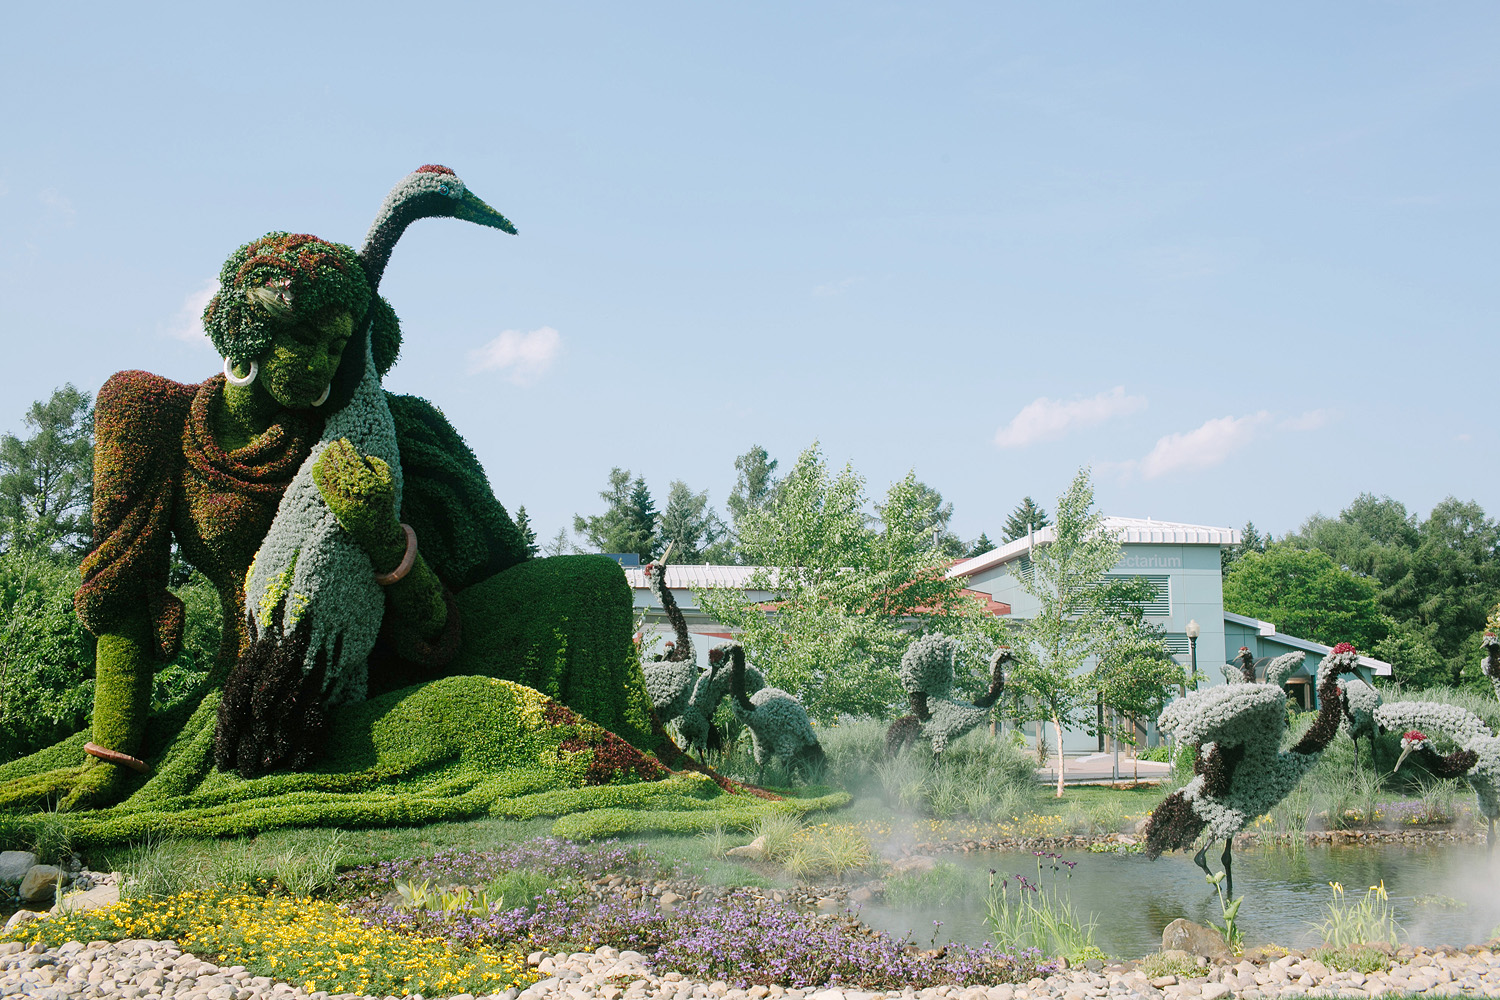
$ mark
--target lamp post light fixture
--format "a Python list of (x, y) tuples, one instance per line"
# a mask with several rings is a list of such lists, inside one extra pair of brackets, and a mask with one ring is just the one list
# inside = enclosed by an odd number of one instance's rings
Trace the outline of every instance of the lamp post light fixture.
[(1201, 631), (1199, 624), (1194, 620), (1190, 620), (1185, 627), (1185, 632), (1190, 644), (1190, 673), (1189, 677), (1193, 690), (1196, 690), (1197, 682), (1196, 657), (1196, 643)]

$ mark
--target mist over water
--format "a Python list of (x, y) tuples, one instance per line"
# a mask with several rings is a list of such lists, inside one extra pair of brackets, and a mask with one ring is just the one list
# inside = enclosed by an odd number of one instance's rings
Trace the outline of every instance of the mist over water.
[[(1483, 844), (1411, 845), (1359, 845), (1237, 848), (1233, 857), (1235, 894), (1245, 897), (1237, 918), (1247, 947), (1270, 943), (1306, 948), (1322, 941), (1310, 925), (1320, 923), (1333, 896), (1329, 881), (1343, 884), (1346, 903), (1358, 903), (1369, 887), (1384, 882), (1398, 921), (1412, 944), (1459, 946), (1487, 941), (1500, 923), (1500, 854), (1487, 860)], [(1219, 898), (1189, 854), (1174, 853), (1149, 862), (1143, 856), (1062, 851), (1065, 860), (1076, 862), (1071, 879), (1047, 870), (1042, 884), (1058, 886), (1082, 919), (1096, 919), (1095, 942), (1106, 954), (1133, 959), (1159, 949), (1163, 927), (1180, 916), (1201, 924), (1222, 923)], [(859, 914), (868, 925), (927, 944), (938, 920), (937, 943), (955, 940), (973, 943), (988, 939), (984, 896), (992, 867), (1001, 876), (1020, 874), (1035, 882), (1037, 858), (1029, 852), (987, 851), (938, 857), (972, 872), (976, 890), (971, 898), (949, 906), (906, 909), (867, 904)], [(1222, 843), (1209, 855), (1217, 872)], [(1446, 898), (1462, 905), (1439, 905)]]

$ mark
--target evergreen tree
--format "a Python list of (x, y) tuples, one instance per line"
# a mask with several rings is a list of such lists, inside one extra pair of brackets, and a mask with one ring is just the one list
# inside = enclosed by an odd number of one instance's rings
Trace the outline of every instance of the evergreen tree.
[(747, 513), (761, 508), (772, 495), (776, 487), (775, 471), (778, 464), (777, 460), (770, 458), (767, 450), (757, 444), (735, 459), (736, 482), (726, 504), (736, 532)]
[(993, 550), (997, 547), (994, 542), (988, 538), (987, 534), (982, 532), (980, 536), (975, 541), (970, 544), (968, 548), (962, 555), (966, 558), (972, 558)]
[(1008, 518), (1003, 528), (1003, 541), (1008, 542), (1027, 536), (1030, 532), (1048, 525), (1051, 523), (1045, 510), (1037, 505), (1030, 496), (1025, 496), (1022, 502)]
[(1236, 562), (1247, 554), (1253, 552), (1264, 553), (1271, 540), (1268, 536), (1262, 535), (1255, 527), (1252, 521), (1247, 521), (1242, 531), (1242, 540), (1238, 545), (1221, 547), (1221, 570), (1226, 571)]
[(568, 554), (573, 548), (569, 540), (566, 528), (559, 528), (557, 533), (548, 544), (545, 550), (546, 556), (553, 557)]
[(606, 553), (636, 553), (644, 563), (657, 551), (656, 524), (658, 513), (643, 478), (637, 476), (633, 481), (629, 471), (614, 467), (609, 474), (610, 486), (598, 495), (608, 504), (605, 514), (589, 517), (575, 515), (574, 528), (596, 551)]
[(682, 565), (704, 563), (707, 552), (718, 550), (718, 545), (728, 529), (708, 504), (707, 491), (694, 494), (682, 480), (675, 480), (671, 485), (665, 508), (660, 516), (657, 533), (659, 543), (663, 549), (672, 545), (671, 562)]
[(515, 521), (516, 526), (523, 540), (528, 557), (533, 558), (537, 557), (540, 552), (535, 532), (531, 526), (525, 506), (521, 505), (518, 509)]
[(58, 547), (85, 548), (91, 533), (90, 507), (92, 498), (93, 430), (92, 399), (70, 383), (54, 391), (48, 400), (33, 403), (23, 421), (34, 433), (25, 440), (10, 434), (0, 435), (0, 545), (7, 549), (50, 550)]

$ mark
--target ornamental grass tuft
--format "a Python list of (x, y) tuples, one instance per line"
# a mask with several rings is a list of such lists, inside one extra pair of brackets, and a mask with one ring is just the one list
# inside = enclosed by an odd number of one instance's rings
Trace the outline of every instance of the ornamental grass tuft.
[(164, 899), (132, 899), (99, 909), (33, 922), (1, 939), (56, 947), (68, 941), (147, 939), (176, 941), (183, 949), (225, 965), (242, 965), (254, 975), (263, 975), (314, 991), (402, 996), (494, 993), (536, 981), (521, 955), (505, 950), (456, 946), (439, 938), (403, 935), (384, 928), (367, 926), (341, 907), (328, 901), (238, 892), (186, 892)]

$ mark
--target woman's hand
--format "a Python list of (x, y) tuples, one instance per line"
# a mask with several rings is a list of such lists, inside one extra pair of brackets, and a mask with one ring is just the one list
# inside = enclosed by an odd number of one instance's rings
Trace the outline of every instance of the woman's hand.
[(313, 467), (314, 479), (323, 498), (339, 522), (367, 554), (377, 572), (388, 572), (400, 563), (405, 552), (406, 538), (397, 516), (394, 485), (389, 465), (379, 457), (361, 455), (346, 437), (330, 444), (318, 458)]

